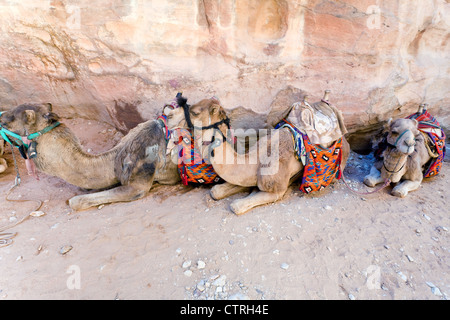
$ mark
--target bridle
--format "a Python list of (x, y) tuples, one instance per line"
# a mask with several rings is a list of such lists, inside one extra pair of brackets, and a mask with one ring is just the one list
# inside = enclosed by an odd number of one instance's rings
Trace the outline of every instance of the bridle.
[[(190, 114), (190, 109), (191, 105), (184, 103), (184, 104), (180, 106), (183, 108), (184, 113), (186, 122), (189, 129), (193, 131), (194, 129), (203, 131), (205, 130), (214, 129), (218, 130), (221, 134), (224, 142), (228, 139), (227, 138), (220, 129), (221, 125), (225, 124), (230, 131), (231, 127), (231, 123), (230, 125), (231, 120), (230, 120), (227, 115), (226, 118), (219, 121), (215, 123), (204, 126), (199, 127), (194, 125), (192, 122)], [(213, 138), (214, 140), (214, 135)]]

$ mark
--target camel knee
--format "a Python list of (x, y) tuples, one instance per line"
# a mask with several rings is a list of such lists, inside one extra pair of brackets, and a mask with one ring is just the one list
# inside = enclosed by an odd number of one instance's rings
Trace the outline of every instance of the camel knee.
[(2, 173), (6, 171), (7, 167), (7, 163), (5, 159), (1, 158), (0, 159), (0, 173)]

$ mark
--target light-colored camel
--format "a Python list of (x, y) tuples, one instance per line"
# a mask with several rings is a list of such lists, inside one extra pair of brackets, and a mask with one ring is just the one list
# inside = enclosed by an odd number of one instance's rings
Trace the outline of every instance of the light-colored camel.
[[(148, 194), (154, 181), (163, 184), (176, 184), (180, 180), (176, 164), (170, 160), (170, 155), (166, 155), (166, 142), (164, 128), (160, 120), (152, 120), (140, 124), (129, 132), (115, 147), (104, 153), (97, 155), (92, 155), (84, 152), (78, 140), (71, 130), (62, 123), (51, 130), (35, 138), (37, 155), (33, 160), (38, 170), (60, 178), (76, 186), (86, 189), (105, 190), (99, 192), (76, 196), (69, 200), (70, 207), (75, 210), (81, 210), (107, 203), (132, 201), (143, 197)], [(0, 119), (3, 127), (22, 136), (26, 136), (44, 129), (57, 122), (59, 118), (52, 110), (51, 104), (24, 104), (5, 112)]]
[[(248, 152), (243, 154), (237, 153), (227, 137), (227, 116), (223, 108), (216, 99), (205, 99), (190, 107), (189, 114), (192, 123), (195, 127), (194, 132), (200, 132), (202, 141), (198, 142), (209, 147), (204, 148), (203, 159), (209, 159), (216, 172), (226, 183), (214, 186), (211, 190), (212, 198), (217, 200), (225, 198), (242, 191), (248, 190), (254, 186), (260, 190), (252, 193), (245, 198), (233, 201), (230, 206), (232, 211), (238, 216), (257, 206), (275, 202), (281, 199), (288, 189), (290, 183), (302, 175), (303, 165), (296, 157), (292, 135), (288, 129), (270, 130), (269, 134), (261, 137), (254, 146), (250, 148)], [(172, 118), (179, 119), (180, 110), (176, 109), (169, 113), (169, 119), (168, 123), (169, 129), (179, 125)], [(343, 171), (350, 151), (348, 142), (343, 137), (343, 154), (341, 167)]]
[(431, 158), (427, 150), (424, 137), (418, 129), (418, 122), (414, 119), (398, 119), (393, 121), (389, 121), (387, 127), (387, 147), (383, 152), (380, 160), (376, 161), (372, 167), (369, 174), (364, 178), (364, 182), (367, 186), (372, 187), (389, 179), (393, 183), (398, 183), (393, 189), (391, 194), (400, 197), (405, 197), (411, 191), (418, 189), (423, 179), (423, 167)]

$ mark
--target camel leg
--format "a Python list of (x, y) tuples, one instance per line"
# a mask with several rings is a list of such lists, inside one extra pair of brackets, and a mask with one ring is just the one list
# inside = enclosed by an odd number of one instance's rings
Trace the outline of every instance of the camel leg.
[(0, 173), (1, 173), (5, 171), (6, 171), (7, 167), (7, 163), (5, 159), (1, 158), (0, 159)]
[(403, 198), (404, 197), (408, 194), (408, 192), (416, 190), (420, 187), (421, 183), (421, 180), (419, 181), (405, 180), (394, 188), (391, 193), (392, 195)]
[(143, 197), (148, 193), (148, 189), (137, 188), (134, 186), (129, 185), (127, 186), (121, 186), (108, 190), (90, 194), (75, 196), (69, 200), (69, 205), (73, 210), (78, 211), (87, 209), (91, 207), (98, 206), (102, 204), (117, 202), (126, 202), (135, 200), (139, 199)]
[(368, 176), (367, 174), (367, 176), (364, 179), (363, 183), (369, 187), (374, 187), (378, 184), (384, 182), (383, 178), (381, 176), (381, 172), (374, 166), (373, 165)]
[(215, 200), (220, 200), (228, 197), (241, 192), (245, 192), (250, 190), (251, 188), (231, 184), (227, 182), (224, 183), (213, 187), (212, 186), (210, 193), (211, 197)]
[(230, 205), (231, 210), (237, 215), (241, 215), (245, 213), (254, 207), (274, 202), (282, 198), (285, 192), (277, 193), (271, 193), (262, 191), (258, 191), (251, 194), (246, 198), (240, 199), (233, 201)]

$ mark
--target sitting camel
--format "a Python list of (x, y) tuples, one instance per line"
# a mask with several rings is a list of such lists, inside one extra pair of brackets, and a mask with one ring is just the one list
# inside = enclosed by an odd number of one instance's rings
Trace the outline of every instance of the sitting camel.
[[(193, 128), (196, 137), (200, 128), (201, 144), (208, 147), (204, 148), (203, 159), (209, 159), (217, 174), (227, 182), (214, 186), (211, 190), (211, 197), (216, 200), (225, 198), (242, 191), (250, 190), (251, 187), (258, 187), (259, 192), (254, 192), (245, 198), (233, 201), (230, 206), (232, 211), (237, 215), (243, 214), (255, 207), (280, 200), (286, 192), (291, 183), (302, 175), (304, 165), (297, 159), (292, 134), (288, 128), (282, 128), (278, 130), (271, 130), (268, 135), (261, 137), (254, 146), (250, 147), (247, 153), (241, 154), (236, 152), (232, 142), (227, 137), (229, 125), (229, 120), (218, 100), (213, 98), (202, 100), (185, 111), (185, 120), (183, 124), (187, 128)], [(175, 109), (168, 114), (168, 128), (180, 126), (174, 119), (179, 119), (179, 114), (183, 114), (183, 110)], [(343, 136), (341, 170), (343, 170), (350, 151), (349, 145)], [(333, 143), (329, 142), (327, 147)], [(270, 146), (268, 151), (266, 146)]]
[(4, 151), (4, 140), (0, 139), (0, 172), (1, 173), (5, 172), (7, 168), (7, 163), (5, 159), (3, 158), (1, 158), (2, 155), (3, 157)]
[[(393, 189), (391, 194), (398, 197), (404, 197), (411, 191), (418, 190), (424, 177), (429, 177), (435, 175), (440, 167), (445, 153), (445, 133), (439, 128), (439, 124), (433, 119), (434, 123), (427, 121), (417, 121), (426, 117), (427, 119), (432, 118), (422, 105), (417, 113), (407, 118), (394, 120), (390, 119), (387, 125), (387, 134), (378, 153), (377, 160), (372, 167), (369, 174), (364, 178), (364, 182), (368, 187), (373, 187), (380, 183), (398, 183)], [(433, 136), (437, 137), (433, 144), (432, 140)]]
[[(3, 113), (0, 118), (1, 126), (20, 139), (11, 139), (14, 145), (29, 144), (27, 167), (30, 173), (34, 173), (35, 168), (50, 175), (58, 177), (76, 186), (86, 189), (109, 189), (99, 192), (76, 196), (69, 200), (70, 207), (75, 210), (81, 210), (107, 203), (131, 201), (139, 199), (148, 194), (154, 181), (163, 184), (176, 184), (180, 181), (176, 164), (170, 160), (170, 155), (166, 155), (166, 139), (164, 123), (159, 120), (151, 120), (140, 124), (129, 132), (115, 147), (104, 153), (97, 155), (91, 155), (84, 152), (77, 138), (67, 126), (58, 122), (59, 118), (52, 110), (51, 104), (24, 104)], [(30, 151), (34, 141), (36, 154), (30, 157)]]

